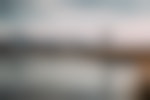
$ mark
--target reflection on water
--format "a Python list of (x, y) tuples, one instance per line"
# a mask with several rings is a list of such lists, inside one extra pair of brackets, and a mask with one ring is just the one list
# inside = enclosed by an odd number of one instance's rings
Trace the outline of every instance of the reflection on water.
[[(45, 100), (49, 99), (66, 100), (96, 100), (100, 99), (105, 100), (107, 99), (104, 97), (111, 96), (107, 100), (111, 99), (118, 100), (130, 100), (130, 95), (135, 91), (135, 87), (137, 76), (136, 69), (135, 65), (131, 63), (121, 62), (114, 62), (113, 66), (108, 66), (101, 60), (93, 59), (82, 56), (77, 54), (73, 55), (59, 55), (55, 56), (45, 55), (39, 55), (35, 55), (25, 56), (20, 58), (16, 60), (11, 59), (11, 57), (7, 59), (1, 59), (0, 66), (0, 84), (1, 92), (4, 93), (2, 97), (3, 98), (4, 94), (11, 95), (15, 97), (16, 99), (19, 98), (26, 100), (37, 100), (37, 99), (41, 100), (45, 99)], [(9, 98), (3, 100), (10, 100)]]

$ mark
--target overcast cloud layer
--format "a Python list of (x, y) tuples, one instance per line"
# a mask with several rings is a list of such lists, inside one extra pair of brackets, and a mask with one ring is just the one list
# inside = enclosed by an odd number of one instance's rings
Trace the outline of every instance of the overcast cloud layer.
[(36, 40), (47, 40), (51, 37), (56, 38), (54, 37), (60, 38), (65, 40), (70, 38), (74, 38), (78, 34), (77, 38), (80, 37), (84, 39), (89, 43), (97, 43), (105, 30), (108, 29), (114, 34), (114, 43), (120, 47), (124, 45), (130, 46), (134, 45), (134, 46), (138, 45), (142, 46), (150, 44), (150, 1), (148, 0), (11, 0), (10, 6), (5, 6), (1, 10), (1, 30), (2, 32), (15, 30), (24, 31), (25, 35), (27, 35), (32, 38)]

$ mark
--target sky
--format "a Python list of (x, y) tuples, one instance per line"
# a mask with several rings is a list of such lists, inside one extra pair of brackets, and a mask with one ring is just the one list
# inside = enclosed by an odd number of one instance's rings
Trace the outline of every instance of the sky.
[(6, 13), (1, 13), (1, 23), (0, 27), (2, 32), (1, 35), (8, 33), (12, 34), (11, 31), (23, 31), (23, 33), (19, 33), (26, 35), (33, 40), (43, 41), (47, 41), (51, 38), (57, 38), (57, 40), (69, 42), (73, 38), (82, 38), (85, 43), (90, 44), (98, 44), (102, 37), (105, 30), (110, 30), (112, 35), (114, 39), (114, 44), (116, 47), (131, 46), (129, 47), (136, 46), (147, 46), (150, 42), (150, 27), (149, 29), (150, 23), (150, 0), (15, 0), (11, 0), (11, 4), (12, 8), (8, 10), (6, 6)]

